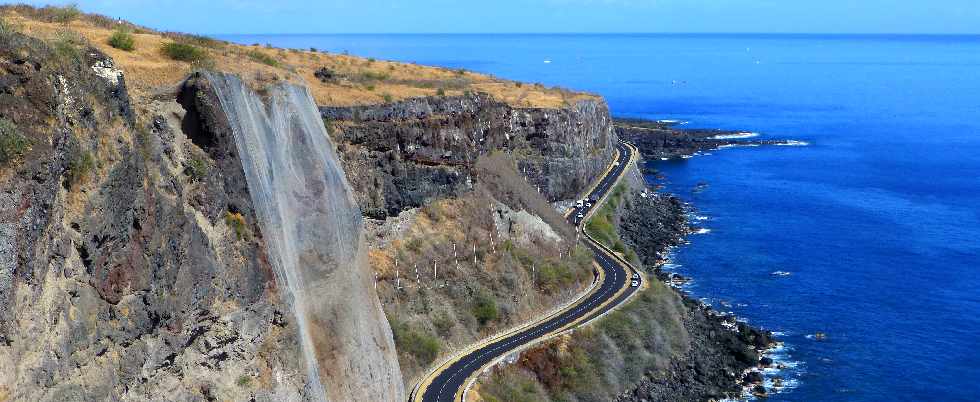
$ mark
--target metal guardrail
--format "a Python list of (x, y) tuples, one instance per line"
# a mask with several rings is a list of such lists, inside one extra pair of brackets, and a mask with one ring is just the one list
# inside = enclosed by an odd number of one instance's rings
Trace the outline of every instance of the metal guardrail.
[[(600, 251), (620, 265), (626, 268), (634, 274), (639, 274), (642, 281), (646, 281), (645, 275), (631, 264), (608, 247), (597, 240), (586, 229), (588, 222), (610, 195), (610, 191), (607, 191), (586, 214), (581, 221), (580, 229), (586, 240), (596, 247)], [(552, 311), (543, 318), (509, 330), (504, 331), (473, 344), (474, 345), (485, 345), (516, 333), (552, 318), (557, 314), (567, 309), (590, 294), (598, 282), (598, 271), (594, 270), (595, 276), (592, 285), (577, 297), (568, 303)], [(444, 360), (418, 382), (413, 389), (409, 396), (409, 402), (416, 401), (421, 386), (440, 369), (446, 367), (468, 353), (480, 348), (475, 349), (471, 346)], [(601, 318), (613, 309), (610, 309), (604, 313), (560, 331), (553, 332), (543, 337), (539, 338), (537, 342), (531, 342), (514, 350), (519, 351), (564, 333), (589, 324)], [(632, 164), (636, 163), (638, 150), (630, 143), (623, 141), (625, 145), (631, 149), (630, 159), (624, 168), (623, 172), (610, 187), (613, 188), (619, 184)], [(467, 393), (484, 369), (475, 372), (464, 388), (463, 395), (464, 400)], [(513, 352), (513, 351), (485, 365), (491, 367)], [(616, 165), (612, 165), (603, 172), (603, 177), (608, 174)], [(598, 186), (598, 182), (587, 190), (586, 194), (590, 193)], [(625, 304), (637, 292), (635, 291), (619, 305)], [(632, 275), (629, 275), (625, 283), (628, 287)]]

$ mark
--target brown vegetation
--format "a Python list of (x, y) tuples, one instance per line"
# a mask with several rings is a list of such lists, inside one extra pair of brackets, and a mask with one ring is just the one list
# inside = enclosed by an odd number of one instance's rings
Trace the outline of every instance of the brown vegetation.
[[(118, 66), (124, 70), (131, 92), (137, 99), (176, 84), (195, 68), (205, 67), (238, 74), (259, 88), (267, 81), (281, 80), (306, 84), (319, 104), (337, 106), (372, 104), (426, 96), (458, 95), (468, 92), (483, 92), (514, 106), (552, 108), (560, 107), (594, 96), (556, 88), (548, 88), (538, 85), (517, 85), (513, 82), (478, 73), (404, 63), (381, 61), (312, 50), (278, 49), (257, 45), (238, 45), (199, 36), (160, 32), (93, 14), (66, 16), (59, 7), (1, 6), (0, 12), (5, 20), (33, 36), (52, 39), (67, 29), (77, 32), (90, 43), (112, 57)], [(171, 57), (159, 50), (173, 43), (201, 48), (192, 61)], [(133, 50), (118, 49), (108, 44), (119, 29), (130, 31)], [(325, 68), (333, 74), (332, 79), (324, 80), (315, 74)], [(201, 65), (192, 62), (205, 59), (214, 62)]]
[[(521, 323), (569, 299), (592, 281), (592, 256), (582, 247), (569, 254), (569, 246), (574, 243), (574, 231), (513, 169), (513, 160), (503, 154), (479, 159), (474, 189), (460, 198), (435, 201), (420, 209), (403, 235), (388, 246), (370, 252), (371, 264), (379, 274), (380, 282), (378, 292), (390, 321), (395, 328), (401, 366), (407, 386), (436, 360), (433, 351), (442, 356), (485, 336)], [(509, 220), (509, 215), (521, 210), (536, 216), (537, 224), (556, 233), (551, 235), (530, 235), (518, 228), (521, 223)], [(421, 279), (416, 280), (416, 265)]]

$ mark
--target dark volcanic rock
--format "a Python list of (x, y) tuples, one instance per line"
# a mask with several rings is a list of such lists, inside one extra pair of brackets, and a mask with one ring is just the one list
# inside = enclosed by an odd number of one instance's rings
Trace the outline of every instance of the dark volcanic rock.
[(755, 140), (723, 137), (744, 133), (733, 131), (702, 129), (683, 129), (674, 127), (673, 124), (640, 120), (616, 119), (615, 128), (617, 134), (621, 139), (629, 141), (636, 145), (644, 156), (651, 159), (672, 158), (693, 154), (699, 151), (713, 150), (723, 146), (738, 145), (769, 145), (784, 144), (788, 141), (774, 140)]
[[(690, 348), (686, 353), (671, 360), (667, 369), (647, 376), (618, 398), (619, 402), (648, 401), (705, 401), (740, 395), (742, 389), (740, 373), (758, 365), (760, 357), (757, 351), (768, 347), (772, 344), (771, 334), (737, 322), (734, 332), (722, 325), (729, 317), (722, 317), (696, 300), (680, 294), (687, 312), (681, 319), (690, 339)], [(684, 205), (674, 196), (652, 192), (641, 185), (642, 191), (633, 191), (622, 207), (618, 226), (622, 240), (636, 252), (644, 266), (651, 268), (661, 282), (671, 278), (658, 268), (663, 264), (667, 247), (678, 245), (689, 231), (686, 221)]]
[[(250, 204), (240, 164), (228, 143), (227, 122), (204, 83), (192, 78), (179, 93), (187, 111), (173, 99), (149, 101), (147, 121), (135, 120), (123, 75), (106, 56), (93, 49), (79, 49), (79, 55), (56, 55), (41, 41), (8, 32), (0, 34), (0, 117), (13, 121), (32, 146), (25, 156), (0, 169), (0, 322), (0, 367), (14, 372), (0, 387), (0, 394), (13, 400), (149, 400), (164, 397), (177, 400), (204, 400), (209, 394), (235, 400), (303, 399), (305, 380), (286, 377), (304, 369), (286, 305), (280, 300)], [(242, 240), (226, 225), (226, 212), (240, 213), (254, 236)], [(246, 389), (234, 384), (234, 379), (265, 373), (270, 385)], [(194, 159), (201, 162), (202, 170), (194, 179), (184, 172)], [(195, 128), (193, 142), (182, 132), (182, 126)]]
[(572, 199), (606, 168), (612, 159), (616, 139), (605, 103), (598, 100), (585, 100), (563, 109), (517, 109), (481, 94), (463, 96), (419, 98), (383, 105), (347, 107), (321, 107), (321, 113), (329, 124), (349, 178), (357, 193), (359, 204), (366, 215), (377, 218), (394, 215), (405, 209), (419, 206), (428, 200), (457, 194), (467, 187), (467, 180), (472, 180), (471, 167), (477, 157), (499, 150), (510, 152), (518, 162), (518, 170), (551, 201)]

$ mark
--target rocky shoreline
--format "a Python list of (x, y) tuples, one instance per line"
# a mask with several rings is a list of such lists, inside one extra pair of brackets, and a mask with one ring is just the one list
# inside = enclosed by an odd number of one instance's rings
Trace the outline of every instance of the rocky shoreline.
[[(674, 401), (679, 400), (706, 401), (744, 397), (748, 395), (763, 397), (775, 391), (765, 387), (761, 370), (775, 364), (766, 354), (779, 344), (770, 332), (752, 327), (718, 311), (678, 289), (687, 279), (664, 270), (670, 250), (684, 243), (684, 238), (697, 230), (687, 220), (691, 209), (674, 195), (652, 191), (645, 182), (634, 181), (633, 186), (638, 187), (620, 213), (618, 225), (621, 238), (632, 249), (636, 251), (641, 262), (660, 281), (668, 284), (683, 301), (685, 313), (681, 320), (690, 337), (690, 347), (686, 353), (673, 359), (666, 370), (646, 373), (642, 380), (617, 398), (618, 402)], [(620, 137), (636, 145), (645, 159), (683, 157), (725, 146), (782, 145), (790, 141), (754, 140), (747, 133), (713, 130), (686, 130), (675, 128), (673, 123), (619, 120), (615, 126)]]
[(786, 146), (807, 145), (801, 141), (787, 140), (754, 139), (759, 134), (751, 132), (714, 129), (687, 129), (678, 127), (680, 123), (672, 121), (649, 121), (633, 119), (615, 119), (616, 132), (619, 138), (632, 142), (640, 150), (642, 155), (649, 160), (664, 160), (676, 158), (688, 158), (701, 153), (727, 147), (772, 145), (773, 146)]

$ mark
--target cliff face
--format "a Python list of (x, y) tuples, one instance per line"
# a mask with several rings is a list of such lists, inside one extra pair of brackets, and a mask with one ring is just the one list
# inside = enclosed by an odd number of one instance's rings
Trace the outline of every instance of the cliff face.
[[(410, 99), (387, 105), (319, 109), (328, 122), (350, 189), (334, 166), (329, 177), (314, 177), (336, 158), (319, 155), (292, 160), (303, 184), (281, 189), (275, 175), (256, 181), (270, 164), (250, 165), (253, 147), (240, 143), (245, 117), (253, 127), (285, 133), (297, 150), (306, 146), (329, 153), (330, 141), (316, 142), (317, 109), (299, 123), (274, 105), (288, 98), (296, 105), (296, 87), (277, 84), (257, 93), (235, 85), (247, 102), (228, 102), (210, 78), (196, 73), (175, 87), (160, 86), (144, 72), (135, 75), (145, 81), (128, 92), (126, 75), (109, 56), (81, 40), (43, 41), (0, 30), (0, 118), (17, 128), (29, 145), (9, 161), (0, 158), (0, 400), (247, 400), (402, 400), (404, 393), (389, 328), (378, 307), (364, 253), (379, 277), (386, 310), (400, 317), (401, 345), (411, 345), (419, 333), (438, 333), (446, 345), (463, 344), (529, 318), (569, 298), (591, 279), (589, 255), (572, 250), (570, 230), (547, 202), (572, 199), (611, 162), (616, 137), (604, 102), (588, 97), (572, 97), (572, 104), (558, 109), (515, 108), (482, 94)], [(394, 233), (389, 250), (370, 250), (362, 244), (357, 203), (370, 218), (417, 214), (409, 234)], [(447, 286), (391, 286), (404, 278), (407, 264), (455, 266), (438, 277)], [(267, 197), (285, 193), (295, 197), (292, 204), (305, 206), (328, 193), (328, 203), (292, 216), (291, 223), (279, 227)], [(283, 249), (299, 245), (293, 259), (310, 271), (291, 279), (283, 267)], [(417, 374), (441, 352), (410, 351), (411, 374)], [(325, 252), (316, 246), (332, 241), (337, 248)], [(247, 103), (247, 114), (228, 106)], [(121, 54), (130, 63), (141, 54)], [(296, 315), (297, 299), (306, 307)], [(272, 185), (258, 193), (262, 181)]]
[(4, 34), (0, 48), (0, 111), (32, 145), (26, 155), (0, 170), (0, 316), (0, 400), (151, 400), (164, 395), (176, 399), (279, 399), (304, 397), (304, 380), (294, 375), (302, 370), (293, 319), (282, 302), (260, 238), (239, 236), (226, 219), (227, 210), (246, 216), (241, 233), (256, 232), (239, 163), (220, 146), (213, 149), (214, 159), (188, 140), (178, 127), (186, 112), (172, 99), (153, 103), (158, 114), (144, 124), (137, 123), (128, 100), (123, 74), (98, 50), (83, 48), (53, 52), (40, 41), (14, 34)]
[(413, 99), (379, 106), (321, 107), (321, 113), (332, 129), (332, 135), (337, 140), (346, 171), (358, 195), (358, 201), (367, 216), (378, 218), (395, 215), (406, 209), (420, 206), (428, 200), (459, 194), (471, 179), (470, 169), (478, 157), (496, 150), (507, 151), (517, 160), (519, 172), (550, 201), (572, 199), (611, 163), (616, 138), (606, 104), (596, 100), (582, 100), (569, 107), (560, 109), (527, 109), (515, 108), (480, 94), (451, 97)]
[(266, 88), (262, 98), (235, 76), (226, 74), (208, 74), (206, 88), (213, 89), (234, 135), (251, 197), (279, 284), (297, 319), (312, 388), (320, 399), (335, 401), (402, 401), (405, 397), (390, 329), (372, 287), (362, 229), (362, 217), (312, 98), (306, 88), (286, 83)]
[[(10, 122), (29, 144), (25, 152), (0, 167), (0, 388), (0, 400), (311, 400), (324, 394), (308, 376), (300, 322), (292, 312), (295, 295), (277, 275), (278, 254), (269, 254), (270, 239), (260, 222), (229, 116), (209, 81), (196, 75), (178, 87), (143, 100), (137, 112), (130, 104), (124, 74), (99, 50), (75, 46), (54, 51), (41, 41), (14, 33), (0, 33), (0, 118)], [(351, 274), (327, 273), (311, 283), (330, 282), (329, 289), (315, 295), (320, 303), (338, 306), (330, 312), (315, 310), (321, 333), (315, 347), (330, 400), (402, 400), (404, 395), (388, 328), (363, 266)], [(336, 259), (364, 253), (359, 234), (360, 215), (347, 188), (347, 207), (353, 240)], [(321, 124), (315, 107), (307, 96), (307, 106), (316, 125)], [(339, 217), (339, 204), (323, 213)], [(305, 263), (318, 255), (303, 253)], [(324, 191), (310, 185), (306, 191)]]

